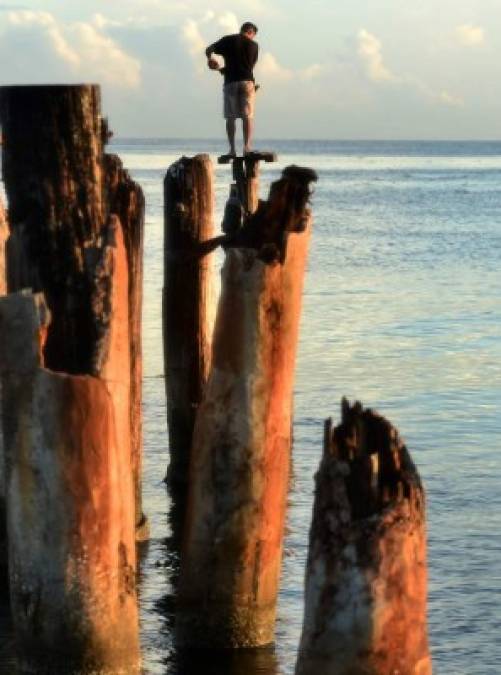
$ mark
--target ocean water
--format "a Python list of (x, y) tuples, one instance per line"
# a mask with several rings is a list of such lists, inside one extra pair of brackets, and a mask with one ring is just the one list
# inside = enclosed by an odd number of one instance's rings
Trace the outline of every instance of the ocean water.
[[(293, 673), (303, 614), (303, 581), (313, 494), (313, 476), (320, 460), (324, 419), (332, 415), (337, 422), (341, 396), (357, 399), (381, 412), (399, 429), (417, 465), (428, 495), (429, 637), (435, 673), (443, 675), (499, 675), (501, 671), (501, 413), (501, 143), (270, 141), (259, 145), (278, 152), (278, 163), (262, 166), (261, 196), (265, 198), (269, 183), (290, 163), (313, 167), (320, 175), (312, 201), (314, 223), (305, 287), (295, 386), (294, 451), (294, 479), (290, 495), (275, 648), (225, 657), (204, 657), (203, 665), (179, 661), (172, 646), (172, 591), (169, 574), (173, 563), (168, 544), (169, 501), (163, 482), (168, 459), (161, 335), (162, 247), (163, 243), (162, 182), (167, 167), (183, 154), (209, 153), (214, 158), (226, 148), (223, 141), (117, 140), (110, 145), (144, 189), (146, 200), (144, 315), (144, 506), (151, 522), (151, 540), (142, 552), (140, 586), (141, 637), (144, 675), (193, 675), (198, 672), (222, 675), (288, 675)], [(230, 183), (230, 168), (215, 165), (218, 223)], [(0, 622), (0, 640), (10, 642), (8, 623)], [(13, 672), (14, 662), (5, 660), (4, 673)], [(220, 254), (214, 271), (217, 276)]]

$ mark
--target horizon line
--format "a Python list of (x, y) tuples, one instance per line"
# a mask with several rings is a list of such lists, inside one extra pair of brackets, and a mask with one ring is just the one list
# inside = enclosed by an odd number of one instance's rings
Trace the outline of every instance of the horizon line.
[[(271, 137), (264, 137), (260, 140), (265, 143), (270, 141), (277, 142), (315, 142), (358, 143), (362, 142), (383, 143), (501, 143), (501, 138), (398, 138), (394, 139), (388, 138), (300, 138)], [(110, 140), (111, 144), (114, 140), (163, 140), (186, 141), (194, 142), (199, 141), (211, 141), (224, 143), (225, 139), (221, 137), (209, 136), (192, 137), (184, 136), (164, 136), (158, 135), (148, 136), (121, 134), (116, 134)]]

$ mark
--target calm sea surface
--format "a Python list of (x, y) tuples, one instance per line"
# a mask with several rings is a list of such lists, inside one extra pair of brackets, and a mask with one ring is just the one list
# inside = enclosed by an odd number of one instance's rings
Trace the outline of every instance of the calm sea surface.
[[(312, 505), (313, 476), (320, 459), (324, 417), (338, 419), (341, 396), (360, 399), (366, 406), (375, 407), (399, 428), (422, 475), (428, 496), (429, 560), (429, 631), (435, 673), (446, 675), (501, 675), (501, 143), (345, 142), (267, 142), (259, 146), (278, 151), (278, 164), (262, 166), (262, 197), (284, 166), (293, 163), (315, 168), (320, 176), (312, 202), (315, 220), (306, 280), (295, 389), (294, 481), (290, 497), (275, 650), (218, 660), (207, 656), (202, 665), (180, 663), (172, 649), (170, 559), (167, 543), (169, 502), (162, 481), (168, 461), (161, 335), (162, 243), (162, 181), (166, 168), (182, 154), (210, 153), (213, 159), (226, 147), (213, 141), (117, 140), (111, 146), (144, 189), (146, 201), (144, 317), (144, 416), (145, 450), (144, 505), (151, 522), (151, 540), (143, 552), (140, 587), (144, 675), (193, 675), (198, 672), (222, 675), (285, 675), (293, 672), (303, 613), (303, 578)], [(220, 220), (230, 180), (230, 168), (216, 166), (217, 224)], [(0, 640), (9, 642), (9, 627), (0, 623)], [(7, 663), (2, 672), (14, 672)]]

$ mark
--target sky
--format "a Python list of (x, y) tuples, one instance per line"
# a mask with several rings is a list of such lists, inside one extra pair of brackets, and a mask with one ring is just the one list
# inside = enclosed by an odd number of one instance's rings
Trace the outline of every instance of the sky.
[(259, 61), (255, 73), (261, 88), (257, 96), (256, 135), (263, 138), (342, 139), (497, 139), (501, 138), (501, 0), (281, 0), (28, 0), (0, 2), (0, 84), (97, 82), (102, 85), (103, 109), (116, 136), (198, 138), (220, 137), (223, 129), (221, 75), (207, 69), (204, 48), (226, 33), (236, 32), (243, 21), (250, 20), (258, 25)]

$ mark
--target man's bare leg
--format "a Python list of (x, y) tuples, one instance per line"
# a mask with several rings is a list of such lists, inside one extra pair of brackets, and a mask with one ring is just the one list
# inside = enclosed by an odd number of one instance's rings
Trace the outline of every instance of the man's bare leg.
[(236, 120), (233, 118), (227, 118), (226, 121), (226, 128), (230, 149), (229, 154), (233, 154), (236, 155), (235, 142), (236, 124)]
[(243, 129), (244, 147), (244, 153), (251, 151), (254, 126), (253, 123), (253, 118), (245, 117), (242, 120)]

